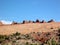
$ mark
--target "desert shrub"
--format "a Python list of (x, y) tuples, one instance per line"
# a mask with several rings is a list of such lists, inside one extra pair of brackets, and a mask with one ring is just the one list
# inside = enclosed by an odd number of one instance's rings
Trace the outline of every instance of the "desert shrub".
[(35, 32), (31, 32), (34, 34), (35, 34)]
[(13, 40), (12, 43), (16, 43), (16, 40)]
[(32, 37), (28, 34), (26, 34), (25, 37), (26, 39), (30, 39)]
[(44, 45), (44, 43), (43, 43), (39, 45)]
[(60, 27), (58, 30), (59, 34), (60, 32)]
[(32, 45), (38, 45), (36, 44), (29, 44)]
[(52, 29), (53, 29), (53, 27), (49, 28)]
[(37, 18), (36, 22), (40, 22)]
[(55, 21), (52, 19), (49, 21), (48, 22), (48, 23), (53, 22)]
[(14, 33), (9, 37), (12, 39), (13, 39), (16, 38), (14, 39), (18, 38), (21, 34), (17, 32), (15, 33)]
[(57, 44), (55, 40), (53, 38), (51, 41), (51, 45), (56, 45)]
[(60, 36), (60, 34), (57, 35)]
[(31, 21), (34, 23), (35, 23), (35, 21)]
[(50, 45), (50, 43), (51, 42), (47, 41), (47, 44)]
[(60, 27), (58, 30), (58, 35), (59, 39), (58, 40), (58, 44), (60, 45)]
[(23, 20), (22, 24), (26, 23), (25, 22), (25, 20)]
[(10, 40), (8, 36), (4, 38), (6, 39), (4, 40)]
[(25, 45), (29, 45), (29, 43), (27, 41)]
[(46, 33), (47, 38), (48, 36), (52, 34), (48, 33), (50, 32)]
[(12, 35), (16, 36), (19, 36), (21, 34), (17, 32)]
[(22, 39), (20, 38), (22, 37), (18, 37), (18, 38), (15, 39), (17, 40)]
[(0, 35), (0, 43), (1, 43), (5, 40), (5, 36), (4, 35)]
[(40, 32), (37, 32), (37, 35), (40, 36)]

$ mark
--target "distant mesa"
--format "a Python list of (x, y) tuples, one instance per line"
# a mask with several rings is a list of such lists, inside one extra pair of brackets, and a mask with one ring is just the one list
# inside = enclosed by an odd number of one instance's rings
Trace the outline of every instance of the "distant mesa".
[(49, 22), (48, 20), (48, 23), (55, 22), (52, 18)]

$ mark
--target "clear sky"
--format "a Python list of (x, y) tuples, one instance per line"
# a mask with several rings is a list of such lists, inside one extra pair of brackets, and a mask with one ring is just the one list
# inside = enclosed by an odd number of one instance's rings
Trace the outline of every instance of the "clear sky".
[(39, 19), (40, 20), (44, 20), (49, 21), (47, 20), (54, 19), (56, 21), (60, 21), (60, 0), (0, 0), (0, 20), (4, 20), (15, 21), (20, 22), (24, 20), (34, 20)]

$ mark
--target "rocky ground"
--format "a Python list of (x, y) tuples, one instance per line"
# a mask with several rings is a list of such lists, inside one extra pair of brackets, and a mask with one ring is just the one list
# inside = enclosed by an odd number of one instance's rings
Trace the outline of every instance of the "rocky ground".
[(51, 32), (41, 32), (43, 33), (39, 32), (35, 33), (36, 32), (32, 32), (28, 34), (22, 34), (17, 32), (10, 35), (0, 35), (0, 45), (60, 45), (60, 29), (56, 30), (55, 30)]
[(52, 20), (51, 20), (47, 22), (43, 20), (41, 22), (38, 20), (34, 21), (24, 21), (21, 23), (14, 22), (11, 24), (5, 25), (7, 24), (2, 24), (0, 21), (0, 45), (60, 45), (60, 22), (55, 22)]
[(33, 32), (50, 32), (54, 30), (58, 30), (56, 29), (60, 28), (60, 23), (58, 22), (54, 22), (50, 23), (31, 23), (23, 24), (19, 24), (7, 25), (0, 25), (0, 34), (7, 35), (14, 33), (19, 32), (23, 34), (25, 34)]

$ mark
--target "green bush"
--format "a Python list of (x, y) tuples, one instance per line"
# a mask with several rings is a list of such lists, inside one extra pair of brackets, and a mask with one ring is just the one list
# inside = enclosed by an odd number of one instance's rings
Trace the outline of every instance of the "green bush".
[(29, 45), (29, 43), (27, 41), (25, 45)]
[(56, 42), (53, 38), (51, 41), (51, 45), (56, 45)]

